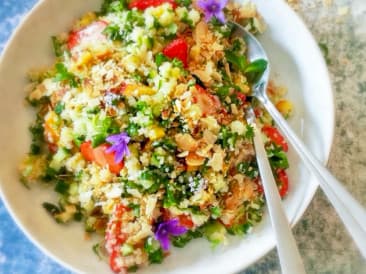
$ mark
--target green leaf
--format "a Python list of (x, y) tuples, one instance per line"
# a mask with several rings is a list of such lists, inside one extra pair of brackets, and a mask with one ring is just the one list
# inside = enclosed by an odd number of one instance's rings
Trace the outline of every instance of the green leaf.
[(250, 83), (255, 83), (260, 79), (267, 68), (268, 64), (268, 63), (266, 60), (262, 59), (258, 59), (249, 64), (245, 69), (244, 72), (247, 78)]
[(225, 57), (227, 61), (239, 70), (244, 73), (246, 69), (247, 63), (247, 58), (243, 55), (236, 54), (236, 52), (234, 51), (229, 50), (225, 50)]

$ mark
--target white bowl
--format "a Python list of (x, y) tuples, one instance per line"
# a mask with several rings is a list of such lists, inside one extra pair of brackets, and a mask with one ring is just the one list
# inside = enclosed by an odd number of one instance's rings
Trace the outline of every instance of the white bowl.
[[(0, 172), (2, 197), (11, 215), (24, 232), (41, 250), (66, 267), (76, 272), (91, 273), (109, 273), (109, 266), (98, 259), (92, 251), (93, 240), (88, 241), (84, 239), (84, 233), (81, 223), (67, 226), (57, 225), (41, 206), (42, 201), (50, 200), (52, 191), (43, 190), (37, 187), (27, 190), (18, 180), (17, 165), (28, 150), (30, 139), (27, 128), (33, 117), (32, 113), (24, 102), (27, 70), (51, 63), (53, 56), (50, 40), (50, 36), (67, 30), (73, 21), (87, 11), (100, 9), (101, 0), (76, 1), (72, 0), (45, 0), (39, 2), (13, 35), (3, 54), (0, 66), (0, 89), (1, 93), (0, 110)], [(295, 106), (295, 115), (291, 120), (291, 125), (300, 136), (308, 147), (321, 161), (326, 162), (332, 142), (334, 123), (334, 109), (333, 96), (326, 66), (316, 43), (304, 24), (290, 8), (281, 0), (254, 0), (268, 25), (268, 29), (261, 39), (269, 55), (272, 67), (273, 77), (280, 83), (288, 87), (289, 95)], [(243, 238), (237, 237), (230, 238), (230, 243), (226, 246), (212, 250), (204, 239), (196, 240), (187, 245), (184, 249), (175, 249), (162, 265), (156, 265), (145, 268), (138, 273), (201, 273), (231, 273), (239, 271), (259, 259), (275, 246), (275, 242), (268, 216), (263, 221), (251, 234)], [(284, 203), (287, 214), (292, 223), (298, 221), (309, 204), (314, 194), (318, 184), (305, 168), (290, 148), (289, 156), (291, 167), (289, 172), (290, 182), (290, 192)]]

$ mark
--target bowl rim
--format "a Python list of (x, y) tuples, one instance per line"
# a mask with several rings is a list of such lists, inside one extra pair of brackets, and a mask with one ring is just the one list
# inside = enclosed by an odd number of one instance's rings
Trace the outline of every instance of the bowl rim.
[[(290, 6), (285, 0), (273, 0), (278, 2), (278, 4), (283, 6), (278, 8), (285, 8), (294, 21), (295, 20), (301, 25), (303, 34), (307, 37), (307, 41), (312, 44), (315, 56), (319, 63), (319, 67), (321, 67), (325, 73), (326, 77), (324, 80), (324, 84), (326, 84), (326, 90), (331, 101), (329, 105), (330, 107), (329, 111), (332, 113), (331, 118), (329, 121), (329, 133), (326, 140), (326, 146), (324, 149), (324, 159), (321, 161), (325, 166), (328, 162), (334, 142), (335, 124), (336, 115), (335, 110), (335, 97), (332, 80), (326, 63), (323, 55), (314, 37), (305, 22)], [(2, 200), (7, 212), (23, 233), (41, 252), (63, 267), (80, 274), (80, 269), (78, 269), (69, 263), (60, 258), (47, 248), (31, 234), (12, 209), (8, 198), (4, 195), (3, 186), (3, 181), (0, 177), (0, 199)], [(30, 10), (24, 14), (18, 25), (13, 30), (12, 34), (5, 44), (0, 57), (0, 67), (2, 66), (6, 55), (14, 42), (21, 33), (21, 31), (31, 17), (46, 4), (53, 0), (38, 0)], [(314, 197), (319, 185), (316, 178), (315, 179), (316, 185), (313, 186), (307, 197), (304, 197), (303, 202), (298, 208), (296, 213), (290, 221), (290, 226), (293, 227), (297, 224), (309, 206)], [(276, 247), (274, 239), (270, 241), (267, 246), (263, 248), (263, 255), (256, 258), (250, 261), (245, 265), (243, 264), (240, 269), (236, 269), (233, 273), (240, 271), (256, 262), (260, 259), (267, 255), (270, 251)], [(250, 0), (254, 3), (259, 0)]]

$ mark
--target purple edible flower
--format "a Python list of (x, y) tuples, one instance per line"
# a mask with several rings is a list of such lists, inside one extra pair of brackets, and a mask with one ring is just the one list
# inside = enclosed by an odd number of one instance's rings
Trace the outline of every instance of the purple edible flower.
[(197, 4), (199, 8), (201, 8), (205, 15), (205, 19), (207, 23), (208, 22), (213, 18), (211, 17), (216, 17), (220, 22), (224, 24), (226, 21), (225, 16), (223, 10), (226, 5), (228, 1), (229, 0), (197, 0)]
[(130, 152), (128, 146), (129, 140), (130, 142), (130, 137), (125, 132), (121, 132), (121, 133), (113, 135), (108, 136), (106, 139), (108, 142), (112, 144), (112, 146), (107, 149), (106, 152), (109, 153), (115, 152), (115, 158), (114, 160), (116, 164), (120, 163), (123, 160), (124, 156), (129, 156)]
[(187, 228), (179, 224), (179, 220), (177, 219), (173, 219), (159, 223), (155, 232), (155, 237), (160, 243), (162, 247), (165, 251), (169, 250), (170, 245), (170, 241), (169, 237), (170, 235), (177, 236), (181, 235), (187, 232)]

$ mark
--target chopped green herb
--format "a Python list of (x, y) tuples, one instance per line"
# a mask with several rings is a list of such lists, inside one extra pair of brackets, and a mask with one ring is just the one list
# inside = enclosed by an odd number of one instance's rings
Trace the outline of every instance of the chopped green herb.
[(163, 260), (164, 256), (162, 248), (160, 247), (160, 243), (152, 237), (148, 237), (145, 242), (144, 247), (145, 251), (147, 252), (150, 263), (155, 264), (160, 264)]
[(194, 231), (191, 230), (184, 234), (179, 236), (172, 237), (171, 241), (174, 246), (180, 248), (182, 248), (188, 244), (192, 239), (202, 237), (202, 232), (198, 229)]
[(128, 208), (132, 209), (135, 217), (139, 217), (140, 215), (140, 206), (139, 204), (135, 204), (131, 203), (129, 205), (128, 203)]
[(224, 148), (234, 149), (236, 142), (238, 138), (238, 134), (236, 132), (232, 132), (228, 127), (224, 126), (222, 126), (219, 133), (218, 138), (218, 143)]
[(93, 245), (92, 249), (95, 254), (97, 255), (100, 260), (102, 260), (102, 256), (100, 255), (101, 249), (100, 244), (98, 243), (94, 245)]
[(126, 9), (127, 7), (127, 1), (125, 0), (104, 0), (104, 2), (102, 4), (101, 10), (101, 14), (104, 15), (108, 13), (116, 12), (120, 12)]
[(127, 269), (128, 274), (129, 273), (137, 272), (137, 271), (139, 267), (136, 265), (132, 266)]
[(326, 43), (323, 43), (322, 42), (318, 43), (318, 44), (323, 54), (325, 60), (328, 65), (332, 64), (331, 63), (331, 59), (329, 57), (329, 49)]
[(124, 38), (119, 27), (119, 26), (111, 24), (104, 29), (103, 34), (104, 34), (110, 39), (114, 41), (123, 41), (124, 39)]
[(53, 216), (56, 214), (59, 214), (61, 211), (58, 206), (55, 205), (51, 203), (46, 202), (45, 201), (42, 205), (44, 209), (48, 212)]
[(219, 222), (217, 221), (211, 221), (205, 225), (203, 229), (204, 233), (203, 233), (206, 238), (210, 241), (212, 247), (214, 248), (220, 244), (221, 243), (225, 241), (225, 237), (226, 231), (225, 227)]
[(177, 147), (176, 143), (170, 138), (165, 138), (163, 139), (158, 141), (154, 141), (152, 144), (152, 145), (154, 148), (161, 147), (165, 149), (170, 152), (175, 152), (175, 151)]
[(252, 179), (258, 177), (259, 173), (257, 165), (258, 164), (254, 161), (250, 162), (242, 162), (238, 164), (237, 168), (238, 172), (239, 172), (247, 176)]
[(219, 218), (221, 215), (221, 209), (217, 206), (212, 207), (210, 209), (212, 218), (215, 219)]
[(67, 182), (60, 180), (56, 183), (54, 190), (56, 190), (54, 191), (63, 195), (66, 195), (68, 192), (69, 188), (69, 184)]
[(267, 154), (269, 158), (270, 163), (273, 169), (282, 168), (282, 169), (286, 169), (290, 166), (289, 165), (286, 153), (281, 149), (283, 148), (274, 145), (267, 149)]
[(57, 103), (54, 109), (55, 113), (59, 115), (60, 115), (65, 108), (65, 104), (64, 103), (60, 101), (60, 102)]
[(175, 0), (176, 3), (181, 6), (188, 7), (192, 4), (192, 0)]
[(126, 129), (127, 134), (131, 137), (134, 137), (138, 135), (139, 125), (138, 125), (134, 123), (129, 123), (127, 128)]
[(78, 147), (80, 147), (80, 146), (84, 141), (85, 143), (85, 136), (83, 135), (79, 136), (75, 136), (73, 140), (75, 145)]
[(232, 235), (243, 235), (247, 233), (252, 226), (253, 225), (249, 222), (247, 222), (243, 224), (236, 224), (227, 229), (228, 233)]
[(61, 57), (63, 54), (62, 46), (62, 42), (55, 36), (53, 36), (51, 37), (53, 46), (54, 53), (56, 57)]
[(248, 124), (247, 126), (246, 124), (246, 131), (244, 135), (245, 138), (249, 140), (252, 140), (254, 137), (254, 127)]
[(30, 154), (35, 155), (39, 155), (41, 153), (41, 149), (40, 145), (36, 144), (37, 143), (32, 143), (30, 149)]
[(42, 178), (43, 181), (48, 182), (52, 181), (57, 178), (58, 172), (54, 169), (50, 167), (47, 167), (44, 174)]
[(67, 82), (72, 87), (78, 87), (80, 83), (80, 79), (79, 79), (73, 74), (69, 72), (63, 63), (57, 63), (55, 66), (56, 70), (55, 81), (62, 82)]

